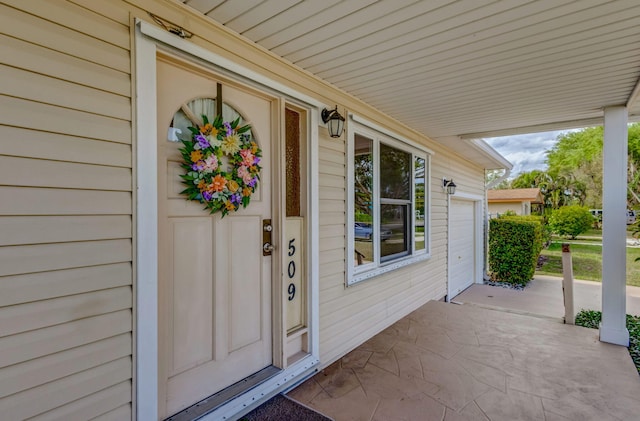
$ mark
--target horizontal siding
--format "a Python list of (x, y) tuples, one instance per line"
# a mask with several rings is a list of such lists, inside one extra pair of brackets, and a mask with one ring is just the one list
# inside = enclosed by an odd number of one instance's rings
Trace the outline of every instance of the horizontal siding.
[(122, 310), (117, 312), (81, 319), (71, 322), (0, 338), (0, 367), (5, 367), (32, 359), (37, 358), (124, 333), (130, 333), (132, 325), (132, 316), (130, 310)]
[[(102, 8), (102, 10), (93, 11), (69, 1), (61, 0), (48, 0), (46, 15), (42, 16), (46, 20), (74, 30), (78, 32), (106, 42), (127, 50), (130, 48), (129, 15), (127, 9), (113, 7), (113, 3)], [(35, 2), (27, 2), (20, 0), (3, 0), (4, 3), (14, 8), (36, 16), (41, 13), (41, 6)], [(117, 14), (122, 17), (119, 22), (104, 18), (100, 12), (107, 10)], [(84, 5), (99, 8), (96, 2), (89, 3)]]
[(130, 286), (90, 292), (86, 293), (2, 308), (0, 312), (0, 336), (6, 336), (72, 321), (77, 319), (84, 318), (131, 308), (132, 302), (132, 295)]
[(5, 125), (29, 128), (34, 126), (34, 122), (37, 122), (37, 127), (42, 130), (65, 134), (121, 143), (131, 143), (131, 122), (127, 121), (66, 108), (61, 108), (54, 105), (50, 105), (2, 95), (0, 99), (0, 124)]
[(116, 214), (131, 214), (132, 204), (132, 197), (130, 192), (84, 190), (41, 188), (23, 188), (0, 185), (0, 215), (67, 215)]
[[(22, 40), (56, 51), (126, 73), (130, 73), (130, 59), (128, 49), (115, 46), (99, 39), (85, 35), (77, 31), (49, 21), (43, 18), (26, 13), (8, 6), (0, 5), (0, 23), (4, 33), (19, 34)], [(32, 10), (36, 13), (42, 13), (43, 7), (38, 10)]]
[(431, 258), (346, 288), (346, 237), (344, 233), (347, 212), (346, 199), (346, 145), (322, 136), (319, 153), (320, 161), (320, 179), (319, 200), (321, 233), (320, 241), (320, 347), (322, 364), (327, 365), (431, 299), (440, 299), (447, 294), (447, 198), (442, 188), (442, 177), (453, 178), (458, 186), (457, 192), (482, 196), (484, 191), (484, 170), (435, 144), (429, 145), (434, 151), (431, 162), (431, 200), (429, 208), (431, 227)]
[(97, 418), (126, 420), (132, 418), (133, 239), (132, 116), (129, 12), (124, 3), (109, 2), (110, 18), (89, 9), (91, 4), (52, 0), (43, 3), (8, 0), (0, 3), (0, 54), (3, 58), (0, 68), (0, 244), (0, 379), (0, 412), (3, 419), (65, 420)]
[(0, 218), (0, 232), (4, 233), (0, 239), (0, 246), (11, 245), (20, 245), (85, 241), (127, 238), (131, 236), (132, 230), (131, 215), (93, 215), (91, 216), (20, 216)]
[(70, 0), (67, 2), (63, 0), (54, 0), (63, 4), (63, 7), (69, 7), (72, 5), (76, 5), (82, 8), (84, 8), (97, 15), (102, 20), (110, 20), (125, 27), (127, 31), (129, 30), (128, 26), (130, 22), (130, 10), (123, 7), (114, 7), (114, 3), (104, 2), (96, 2), (93, 0)]
[(130, 240), (121, 239), (119, 240), (110, 240), (53, 244), (18, 246), (6, 246), (0, 248), (0, 276), (65, 269), (80, 267), (110, 264), (131, 261), (132, 244)]
[(344, 226), (346, 216), (344, 212), (337, 212), (333, 211), (328, 211), (320, 214), (319, 219), (319, 225), (322, 227), (329, 225), (334, 225), (339, 224)]
[(116, 336), (74, 348), (64, 351), (11, 366), (3, 371), (3, 381), (0, 385), (0, 399), (5, 397), (54, 380), (58, 378), (62, 378), (73, 374), (126, 356), (125, 350), (131, 346), (131, 335), (126, 334)]
[[(113, 386), (103, 389), (80, 400), (69, 403), (44, 414), (31, 418), (30, 421), (61, 420), (86, 420), (99, 418), (105, 420), (118, 414), (119, 418), (110, 418), (116, 420), (126, 420), (131, 419), (131, 408), (128, 403), (132, 392), (132, 385), (130, 381), (126, 380)], [(114, 407), (118, 409), (118, 413), (112, 410)]]
[(0, 93), (10, 96), (17, 96), (34, 101), (111, 117), (126, 120), (131, 117), (131, 104), (129, 99), (123, 96), (84, 86), (50, 77), (28, 72), (12, 67), (0, 65)]
[(132, 411), (131, 404), (126, 404), (101, 415), (94, 418), (93, 417), (93, 421), (127, 421), (132, 419)]
[(128, 356), (111, 362), (85, 370), (79, 373), (56, 380), (52, 382), (29, 389), (0, 400), (0, 412), (8, 419), (14, 420), (30, 418), (43, 413), (53, 408), (57, 408), (70, 402), (90, 395), (117, 384), (128, 380), (131, 376), (132, 365), (131, 358)]
[(35, 130), (28, 128), (22, 128), (6, 126), (0, 126), (0, 155), (53, 160), (58, 161), (83, 163), (119, 167), (131, 168), (131, 145), (89, 139), (81, 137)]
[(129, 96), (131, 92), (130, 74), (106, 67), (36, 45), (8, 36), (0, 34), (0, 54), (3, 58), (3, 63), (23, 70), (41, 74), (101, 90), (125, 96)]
[(31, 159), (27, 158), (5, 157), (0, 157), (0, 179), (6, 184), (14, 186), (43, 187), (100, 190), (131, 191), (131, 169), (118, 167), (114, 167)]
[(132, 284), (132, 267), (130, 262), (119, 263), (86, 267), (0, 277), (0, 306), (11, 306), (22, 303), (26, 303), (45, 299), (54, 298), (128, 285)]

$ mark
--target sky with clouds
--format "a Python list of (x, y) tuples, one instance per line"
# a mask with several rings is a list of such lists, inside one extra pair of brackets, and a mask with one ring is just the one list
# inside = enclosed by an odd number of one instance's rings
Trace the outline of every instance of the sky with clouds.
[(558, 135), (566, 131), (551, 131), (549, 132), (536, 133), (503, 137), (483, 138), (486, 142), (513, 164), (510, 179), (518, 175), (518, 174), (536, 169), (543, 170), (548, 169), (545, 163), (546, 157), (546, 151), (550, 150), (556, 143)]

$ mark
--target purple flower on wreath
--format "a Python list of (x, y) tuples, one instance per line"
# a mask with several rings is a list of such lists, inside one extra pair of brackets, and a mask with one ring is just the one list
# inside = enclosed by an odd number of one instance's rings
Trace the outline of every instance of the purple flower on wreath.
[(226, 134), (227, 136), (231, 136), (233, 134), (233, 130), (229, 122), (224, 122), (223, 124), (226, 129)]
[(203, 149), (208, 148), (210, 145), (209, 141), (208, 141), (204, 135), (200, 134), (198, 134), (195, 138), (195, 139), (202, 150)]
[(235, 204), (237, 204), (241, 202), (241, 195), (237, 193), (234, 193), (231, 197), (231, 202)]
[(210, 201), (212, 198), (212, 193), (208, 191), (204, 191), (202, 194), (203, 197), (205, 201)]
[(254, 177), (248, 184), (248, 186), (254, 188), (258, 180), (257, 177)]
[(202, 171), (204, 168), (204, 163), (203, 161), (199, 161), (197, 162), (192, 164), (191, 167), (194, 171)]
[(261, 159), (261, 158), (256, 156), (254, 160), (254, 165), (258, 165)]

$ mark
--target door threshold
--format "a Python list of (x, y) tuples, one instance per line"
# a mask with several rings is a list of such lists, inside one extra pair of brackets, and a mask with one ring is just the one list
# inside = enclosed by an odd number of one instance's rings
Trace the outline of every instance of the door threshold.
[(190, 421), (195, 420), (215, 410), (239, 395), (244, 393), (259, 385), (283, 371), (283, 370), (274, 366), (269, 366), (238, 382), (179, 412), (166, 419), (165, 421)]

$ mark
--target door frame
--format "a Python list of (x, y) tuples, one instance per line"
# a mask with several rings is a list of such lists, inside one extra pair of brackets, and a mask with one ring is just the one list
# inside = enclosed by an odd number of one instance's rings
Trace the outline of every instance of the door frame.
[(474, 206), (474, 257), (473, 284), (479, 284), (483, 283), (483, 244), (483, 215), (484, 209), (483, 204), (484, 196), (461, 192), (457, 192), (453, 195), (447, 195), (447, 289), (446, 301), (450, 302), (452, 298), (451, 281), (451, 266), (450, 262), (451, 258), (451, 225), (456, 222), (451, 220), (451, 211), (452, 201), (462, 201), (473, 202)]
[(319, 168), (318, 137), (319, 111), (326, 106), (315, 99), (251, 70), (144, 21), (136, 18), (135, 25), (134, 48), (135, 67), (134, 71), (135, 99), (134, 137), (133, 152), (135, 163), (132, 176), (136, 182), (134, 200), (135, 236), (134, 244), (135, 258), (132, 269), (136, 272), (134, 314), (134, 365), (135, 411), (138, 419), (158, 420), (158, 275), (157, 271), (158, 259), (157, 163), (156, 100), (156, 55), (159, 50), (204, 61), (241, 81), (249, 82), (268, 92), (274, 92), (308, 109), (309, 113), (309, 123), (307, 169), (307, 237), (308, 319), (310, 350), (309, 354), (260, 385), (234, 398), (202, 419), (225, 419), (257, 406), (275, 394), (290, 387), (317, 369), (319, 362)]

